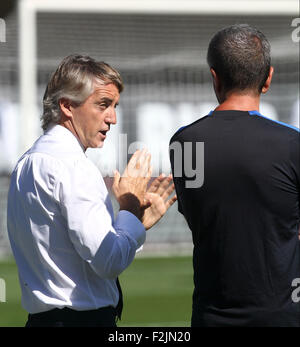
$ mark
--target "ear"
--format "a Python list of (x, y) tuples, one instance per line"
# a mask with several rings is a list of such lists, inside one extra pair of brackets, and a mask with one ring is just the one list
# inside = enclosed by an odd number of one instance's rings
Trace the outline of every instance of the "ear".
[(210, 71), (213, 79), (213, 83), (215, 91), (219, 93), (221, 90), (221, 85), (219, 77), (216, 72), (213, 68), (210, 68)]
[(219, 103), (220, 104), (224, 102), (226, 98), (226, 95), (223, 90), (223, 86), (221, 81), (215, 70), (212, 68), (210, 68), (210, 70), (213, 80), (213, 86), (215, 93), (216, 96)]
[(59, 100), (60, 111), (61, 109), (62, 114), (68, 118), (72, 118), (73, 116), (72, 110), (73, 108), (71, 104), (70, 100), (66, 99), (67, 98), (63, 98)]
[(264, 86), (262, 88), (262, 93), (264, 94), (269, 90), (271, 83), (274, 71), (274, 68), (271, 66), (270, 68), (268, 77), (266, 81), (265, 82)]

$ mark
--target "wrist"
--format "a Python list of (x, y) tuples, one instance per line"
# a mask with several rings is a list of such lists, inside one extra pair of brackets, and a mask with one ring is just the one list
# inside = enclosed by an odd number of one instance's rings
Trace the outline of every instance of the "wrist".
[(142, 219), (142, 213), (140, 208), (128, 207), (121, 207), (121, 205), (119, 211), (126, 211), (131, 213), (135, 216), (141, 221)]
[(130, 193), (127, 193), (120, 197), (119, 202), (120, 206), (120, 210), (125, 210), (131, 213), (136, 216), (139, 220), (141, 220), (143, 215), (143, 211), (141, 207), (141, 204), (138, 198), (134, 195)]

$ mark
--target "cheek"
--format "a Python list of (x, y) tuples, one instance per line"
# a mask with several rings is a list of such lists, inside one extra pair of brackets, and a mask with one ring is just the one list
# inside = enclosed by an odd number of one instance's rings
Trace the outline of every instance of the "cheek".
[(91, 131), (93, 133), (98, 133), (101, 128), (101, 127), (103, 123), (103, 117), (101, 117), (97, 114), (90, 114), (90, 116), (85, 118), (85, 127)]
[(74, 121), (75, 121), (77, 125), (79, 125), (82, 130), (84, 130), (88, 128), (90, 123), (90, 120), (88, 116), (87, 117), (88, 113), (83, 110), (82, 112), (77, 112), (74, 116)]

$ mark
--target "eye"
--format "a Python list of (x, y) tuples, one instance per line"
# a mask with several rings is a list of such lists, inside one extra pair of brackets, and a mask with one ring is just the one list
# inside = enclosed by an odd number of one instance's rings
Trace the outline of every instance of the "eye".
[(99, 102), (101, 103), (96, 103), (96, 106), (101, 109), (106, 109), (109, 105), (105, 102)]

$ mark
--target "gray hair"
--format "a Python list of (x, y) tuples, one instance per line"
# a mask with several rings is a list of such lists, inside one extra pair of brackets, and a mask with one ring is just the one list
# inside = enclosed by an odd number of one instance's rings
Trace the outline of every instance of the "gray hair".
[(58, 124), (61, 118), (61, 111), (59, 101), (63, 98), (70, 100), (74, 105), (79, 106), (92, 94), (96, 85), (105, 85), (112, 83), (117, 87), (120, 93), (121, 93), (124, 87), (120, 74), (108, 64), (103, 62), (98, 62), (88, 56), (76, 55), (70, 55), (62, 60), (62, 61), (52, 76), (46, 88), (43, 100), (43, 114), (41, 118), (44, 132), (52, 122)]
[(210, 42), (207, 55), (207, 61), (210, 68), (213, 68), (223, 83), (225, 92), (232, 90), (253, 90), (260, 93), (265, 82), (268, 76), (271, 64), (270, 49), (270, 45), (264, 34), (257, 29), (252, 27), (247, 24), (231, 25), (223, 29), (216, 33)]

